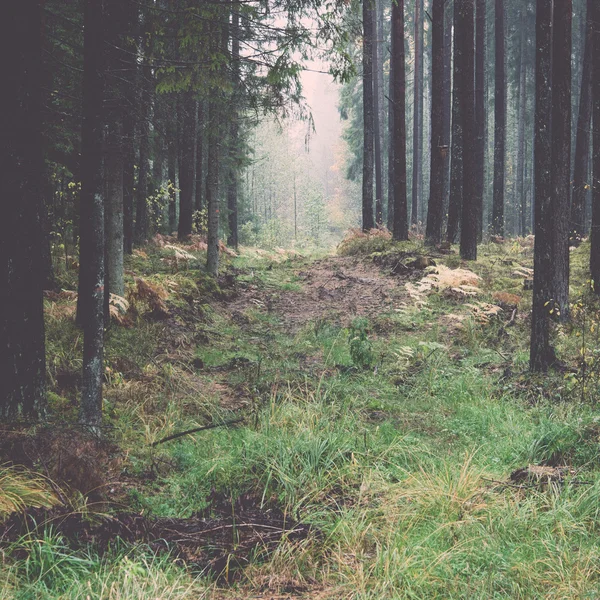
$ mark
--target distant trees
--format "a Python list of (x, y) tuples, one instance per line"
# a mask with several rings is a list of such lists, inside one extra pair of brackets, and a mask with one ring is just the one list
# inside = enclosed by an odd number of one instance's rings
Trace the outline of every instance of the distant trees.
[(0, 43), (3, 80), (3, 106), (0, 112), (0, 163), (2, 170), (0, 181), (0, 196), (4, 199), (0, 233), (0, 376), (2, 391), (0, 395), (0, 419), (39, 418), (45, 416), (46, 402), (45, 373), (45, 351), (42, 288), (43, 281), (41, 216), (44, 209), (42, 191), (43, 160), (42, 149), (42, 4), (40, 0), (23, 0), (5, 9), (0, 24)]

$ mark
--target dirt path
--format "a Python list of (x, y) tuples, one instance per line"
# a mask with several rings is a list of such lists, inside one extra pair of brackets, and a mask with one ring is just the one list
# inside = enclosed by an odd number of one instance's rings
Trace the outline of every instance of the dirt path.
[(242, 313), (248, 308), (263, 309), (278, 314), (283, 320), (285, 329), (290, 333), (294, 333), (307, 322), (322, 319), (327, 319), (345, 326), (358, 316), (372, 316), (399, 306), (406, 297), (404, 286), (400, 278), (383, 274), (377, 266), (354, 258), (340, 257), (329, 257), (311, 263), (295, 271), (301, 290), (274, 291), (250, 284), (240, 288), (240, 295), (226, 307), (231, 314)]

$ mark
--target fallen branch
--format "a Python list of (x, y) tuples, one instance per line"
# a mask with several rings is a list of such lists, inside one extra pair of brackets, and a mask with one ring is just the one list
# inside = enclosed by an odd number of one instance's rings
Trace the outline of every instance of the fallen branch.
[(243, 422), (245, 418), (236, 419), (220, 423), (216, 423), (200, 427), (195, 428), (181, 432), (168, 436), (150, 444), (151, 447), (154, 447), (160, 444), (191, 434), (220, 427), (224, 427)]

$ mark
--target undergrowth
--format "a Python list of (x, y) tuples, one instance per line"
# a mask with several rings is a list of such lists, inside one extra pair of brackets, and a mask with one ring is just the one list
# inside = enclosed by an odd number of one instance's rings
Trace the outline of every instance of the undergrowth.
[[(474, 272), (475, 297), (430, 286), (415, 300), (406, 289), (405, 301), (371, 318), (363, 317), (347, 326), (322, 314), (292, 330), (268, 302), (272, 294), (300, 293), (303, 285), (298, 272), (311, 269), (309, 258), (248, 252), (233, 260), (236, 291), (253, 299), (233, 312), (214, 297), (229, 290), (225, 282), (212, 289), (193, 266), (174, 275), (160, 260), (162, 249), (135, 256), (133, 267), (149, 277), (155, 264), (163, 267), (151, 280), (168, 290), (169, 321), (155, 321), (142, 311), (131, 329), (114, 328), (108, 335), (107, 412), (112, 437), (125, 453), (126, 483), (118, 502), (143, 513), (182, 518), (207, 511), (216, 492), (234, 499), (246, 493), (261, 509), (276, 505), (295, 520), (312, 525), (311, 534), (299, 543), (284, 540), (268, 560), (249, 559), (240, 582), (227, 589), (188, 573), (167, 556), (154, 557), (147, 548), (116, 547), (105, 555), (73, 549), (50, 529), (44, 538), (26, 539), (2, 549), (0, 598), (240, 598), (255, 594), (304, 593), (307, 598), (399, 599), (404, 598), (592, 598), (598, 596), (600, 568), (600, 479), (599, 460), (600, 418), (596, 405), (563, 372), (536, 379), (527, 373), (530, 293), (522, 285), (532, 261), (530, 239), (481, 246), (479, 263), (463, 263), (454, 255), (437, 259), (441, 264)], [(49, 356), (57, 411), (76, 399), (77, 382), (60, 387), (61, 372), (76, 372), (80, 341), (69, 319), (61, 316), (49, 328)], [(510, 473), (528, 465), (566, 466), (571, 474), (566, 480), (543, 485), (514, 483)], [(391, 242), (383, 233), (353, 236), (340, 250), (346, 256), (389, 251)], [(574, 329), (556, 327), (557, 350), (567, 365), (578, 368), (580, 342)], [(245, 423), (198, 432), (155, 447), (148, 445), (176, 432), (241, 416)], [(574, 253), (573, 285), (583, 291), (585, 244)], [(502, 308), (481, 317), (484, 304)]]

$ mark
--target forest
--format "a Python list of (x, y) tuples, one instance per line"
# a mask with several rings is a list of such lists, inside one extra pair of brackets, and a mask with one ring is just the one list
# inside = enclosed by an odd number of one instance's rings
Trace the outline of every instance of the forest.
[(245, 599), (563, 599), (600, 597), (600, 64), (600, 0), (20, 0), (6, 4), (0, 23), (0, 59), (3, 77), (0, 135), (0, 600)]

